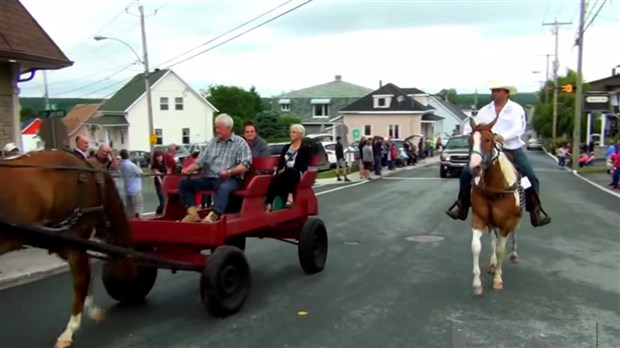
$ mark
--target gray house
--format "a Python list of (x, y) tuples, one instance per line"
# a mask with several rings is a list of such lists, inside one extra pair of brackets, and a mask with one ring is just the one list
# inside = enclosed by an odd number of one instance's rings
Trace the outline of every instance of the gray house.
[(331, 127), (339, 116), (339, 111), (346, 106), (356, 101), (371, 92), (372, 89), (342, 81), (342, 75), (336, 75), (334, 81), (318, 85), (287, 93), (271, 98), (271, 106), (272, 110), (279, 112), (283, 115), (300, 117), (306, 130), (306, 134), (310, 134), (324, 132)]

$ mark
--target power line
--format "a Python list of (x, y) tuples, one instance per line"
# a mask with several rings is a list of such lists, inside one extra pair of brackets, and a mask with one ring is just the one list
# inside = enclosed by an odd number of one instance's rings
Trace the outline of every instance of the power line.
[(275, 20), (300, 8), (308, 4), (314, 0), (307, 0), (307, 1), (296, 6), (274, 17), (263, 22), (224, 41), (211, 47), (197, 53), (176, 63), (170, 65), (165, 68), (169, 69), (172, 67), (180, 64), (198, 56), (210, 51), (231, 41), (252, 31)]
[(589, 21), (586, 25), (581, 35), (587, 30), (599, 14), (602, 9), (606, 3), (607, 1), (608, 0), (603, 0), (601, 4), (598, 9), (594, 15)]
[[(105, 87), (97, 89), (97, 90), (86, 93), (75, 98), (83, 98), (101, 91), (106, 90), (119, 85), (121, 84), (125, 84), (135, 77), (134, 76), (130, 76), (132, 77), (122, 80), (118, 81)], [(116, 89), (111, 92), (100, 98), (92, 98), (95, 99), (105, 99), (117, 93), (118, 92)]]
[(108, 76), (107, 77), (88, 84), (66, 91), (60, 93), (57, 95), (65, 95), (69, 93), (75, 92), (101, 83), (107, 81), (111, 78), (135, 65), (135, 61), (130, 64), (125, 66), (121, 69)]
[[(85, 79), (95, 76), (100, 75), (104, 73), (109, 73), (111, 69), (112, 70), (121, 68), (126, 66), (128, 64), (124, 64), (120, 65), (109, 68), (84, 76), (80, 76), (80, 78), (76, 78), (64, 80), (48, 83), (48, 87), (51, 86), (64, 85), (69, 83), (73, 83), (77, 81), (82, 81)], [(24, 90), (39, 88), (43, 88), (45, 86), (41, 85), (35, 85), (31, 86), (26, 86), (19, 89)]]
[(229, 30), (214, 38), (203, 43), (202, 44), (191, 49), (161, 63), (156, 66), (157, 67), (162, 66), (167, 63), (177, 59), (199, 48), (209, 44), (226, 35), (262, 17), (276, 10), (293, 1), (294, 0), (288, 0), (281, 4), (241, 24), (232, 29)]

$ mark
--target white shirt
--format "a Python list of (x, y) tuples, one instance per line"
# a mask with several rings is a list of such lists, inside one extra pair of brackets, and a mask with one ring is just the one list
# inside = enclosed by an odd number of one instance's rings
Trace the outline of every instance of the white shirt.
[[(501, 111), (497, 120), (491, 131), (495, 133), (501, 135), (504, 139), (503, 147), (510, 150), (520, 149), (525, 144), (521, 138), (524, 134), (526, 130), (526, 123), (525, 112), (522, 106), (512, 100), (508, 100), (506, 104)], [(477, 124), (487, 124), (493, 121), (496, 116), (494, 102), (492, 102), (480, 109), (475, 118)], [(463, 128), (463, 134), (470, 134), (472, 130), (468, 121)]]

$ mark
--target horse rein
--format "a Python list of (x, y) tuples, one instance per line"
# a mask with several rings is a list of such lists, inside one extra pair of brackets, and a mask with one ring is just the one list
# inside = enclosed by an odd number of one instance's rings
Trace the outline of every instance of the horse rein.
[[(519, 186), (518, 181), (509, 187), (505, 189), (497, 190), (486, 187), (486, 185), (482, 186), (479, 185), (480, 182), (484, 182), (484, 168), (483, 168), (480, 175), (481, 180), (477, 184), (472, 177), (472, 187), (478, 192), (486, 196), (487, 198), (495, 200), (503, 198), (505, 195), (512, 194), (517, 191)], [(488, 155), (476, 150), (470, 149), (470, 158), (472, 154), (477, 154), (481, 156), (483, 162), (486, 166), (490, 166), (496, 163), (499, 158), (500, 154), (504, 152), (501, 143), (494, 141), (493, 142), (492, 154)]]

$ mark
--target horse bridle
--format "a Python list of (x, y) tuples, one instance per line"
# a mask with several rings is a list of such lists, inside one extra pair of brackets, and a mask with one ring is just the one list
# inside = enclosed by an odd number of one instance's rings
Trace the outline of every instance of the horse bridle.
[[(489, 189), (485, 184), (483, 188), (480, 183), (484, 182), (484, 170), (497, 161), (502, 151), (503, 153), (503, 148), (500, 143), (493, 140), (493, 146), (491, 152), (486, 154), (470, 148), (470, 154), (479, 154), (482, 158), (480, 180), (477, 184), (472, 176), (472, 188), (478, 192), (493, 200), (501, 199), (508, 194), (513, 194), (518, 188), (518, 181), (506, 189), (498, 190)], [(494, 137), (497, 134), (493, 133)]]
[[(0, 167), (27, 168), (33, 168), (40, 169), (79, 172), (78, 179), (78, 187), (86, 183), (88, 173), (94, 173), (95, 181), (99, 187), (102, 201), (104, 200), (105, 186), (104, 177), (105, 171), (94, 167), (92, 163), (84, 160), (91, 168), (82, 168), (70, 166), (61, 166), (57, 165), (47, 166), (43, 166), (11, 163), (11, 160), (4, 160), (0, 159)], [(59, 222), (55, 222), (44, 227), (59, 232), (67, 230), (77, 223), (82, 216), (88, 214), (101, 213), (105, 227), (110, 227), (110, 221), (104, 212), (103, 203), (101, 205), (92, 207), (82, 207), (85, 198), (85, 194), (83, 190), (78, 189), (78, 205), (68, 217)], [(27, 154), (19, 157), (28, 156)]]

